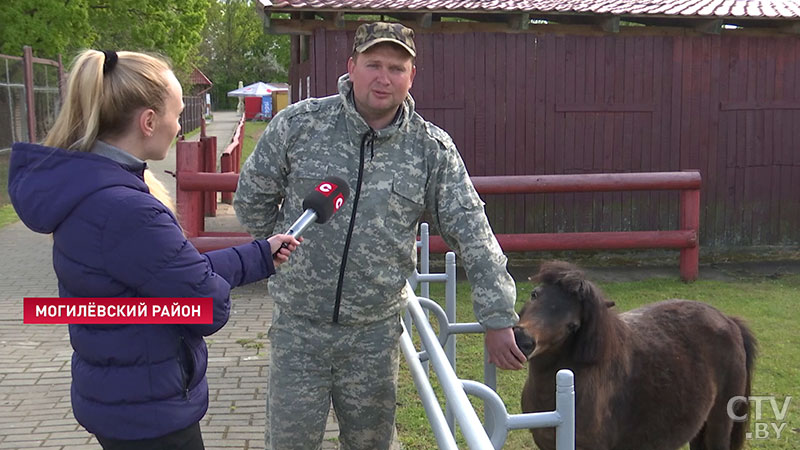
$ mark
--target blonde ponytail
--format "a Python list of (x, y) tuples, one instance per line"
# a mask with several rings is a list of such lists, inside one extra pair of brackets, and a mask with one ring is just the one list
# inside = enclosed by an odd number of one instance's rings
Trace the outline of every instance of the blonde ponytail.
[(159, 181), (151, 171), (148, 168), (144, 173), (144, 180), (149, 189), (150, 193), (158, 200), (175, 213), (176, 209), (169, 190)]
[[(168, 62), (158, 57), (136, 52), (116, 52), (117, 59), (113, 69), (105, 73), (103, 69), (106, 56), (102, 51), (84, 50), (73, 61), (67, 82), (67, 87), (61, 110), (52, 128), (44, 140), (43, 145), (77, 151), (90, 151), (97, 140), (116, 136), (126, 131), (137, 111), (143, 108), (150, 108), (157, 112), (162, 111), (167, 97), (168, 81), (165, 74), (172, 70)], [(173, 211), (175, 207), (168, 190), (150, 171), (145, 171), (145, 181), (152, 195)]]

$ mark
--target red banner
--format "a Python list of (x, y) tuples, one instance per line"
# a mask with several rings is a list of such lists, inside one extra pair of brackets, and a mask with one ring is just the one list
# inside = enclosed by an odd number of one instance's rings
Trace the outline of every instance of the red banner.
[(24, 324), (209, 324), (213, 322), (213, 305), (212, 298), (24, 298)]

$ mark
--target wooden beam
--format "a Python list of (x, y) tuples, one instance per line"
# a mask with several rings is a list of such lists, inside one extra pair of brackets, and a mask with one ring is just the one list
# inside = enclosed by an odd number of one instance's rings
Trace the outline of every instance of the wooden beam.
[(715, 34), (717, 35), (721, 33), (723, 23), (722, 19), (712, 19), (708, 20), (703, 20), (698, 23), (694, 26), (694, 29), (699, 32), (706, 34)]
[(267, 34), (273, 34), (271, 27), (271, 13), (269, 9), (262, 7), (258, 7), (257, 10), (258, 14), (262, 20), (263, 33)]
[(432, 24), (433, 17), (432, 13), (424, 13), (417, 18), (416, 22), (419, 27), (424, 28), (430, 28)]
[(800, 22), (796, 21), (779, 27), (779, 28), (781, 32), (791, 34), (800, 34)]
[(266, 13), (268, 14), (261, 14), (263, 28), (263, 32), (266, 34), (274, 34), (274, 32), (272, 26), (271, 18), (270, 14)]
[(620, 16), (612, 16), (610, 17), (605, 17), (599, 18), (597, 23), (604, 32), (611, 33), (619, 33), (620, 25)]
[(388, 15), (390, 17), (409, 27), (416, 28), (430, 28), (435, 20), (432, 13), (404, 12), (402, 13), (395, 13)]
[(329, 21), (333, 24), (336, 29), (344, 29), (345, 25), (344, 12), (341, 11), (337, 12), (322, 12), (317, 14), (325, 20)]
[[(591, 21), (581, 17), (557, 16), (547, 16), (547, 20), (566, 20), (572, 23), (562, 22), (531, 26), (528, 30), (514, 30), (519, 33), (543, 32), (564, 33), (577, 33), (593, 35), (601, 35), (610, 32), (602, 30), (599, 20)], [(430, 28), (416, 28), (421, 33), (502, 33), (511, 31), (508, 22), (440, 22), (434, 17)], [(317, 29), (335, 30), (333, 23), (326, 20), (314, 20), (284, 19), (272, 18), (270, 24), (270, 33), (276, 34), (303, 35), (310, 35)], [(691, 24), (688, 20), (679, 27), (679, 22), (669, 22), (672, 26), (662, 26), (658, 27), (658, 33), (682, 35)], [(647, 27), (618, 27), (619, 34), (634, 34), (638, 35), (651, 33), (654, 31)], [(354, 20), (346, 20), (343, 29), (349, 31), (354, 31), (362, 22)], [(776, 27), (765, 31), (759, 31), (773, 36), (779, 32)], [(415, 21), (401, 21), (408, 26), (415, 27)], [(613, 31), (614, 20), (611, 20), (609, 30)]]
[(510, 25), (512, 29), (517, 30), (528, 30), (530, 23), (530, 14), (526, 12), (527, 13), (522, 13), (511, 16), (509, 20)]

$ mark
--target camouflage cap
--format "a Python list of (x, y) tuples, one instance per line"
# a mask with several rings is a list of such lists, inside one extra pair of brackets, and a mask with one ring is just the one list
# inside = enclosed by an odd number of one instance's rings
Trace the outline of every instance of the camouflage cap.
[(416, 57), (416, 50), (414, 40), (414, 31), (406, 27), (399, 23), (375, 22), (360, 25), (356, 31), (353, 48), (354, 52), (361, 53), (377, 43), (386, 42), (391, 42), (399, 45), (409, 52), (412, 57)]

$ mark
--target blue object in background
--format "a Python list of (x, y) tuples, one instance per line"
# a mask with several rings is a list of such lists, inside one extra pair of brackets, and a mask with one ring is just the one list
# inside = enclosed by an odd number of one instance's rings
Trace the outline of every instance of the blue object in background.
[(262, 97), (261, 110), (262, 117), (266, 120), (272, 117), (272, 97), (268, 95)]

